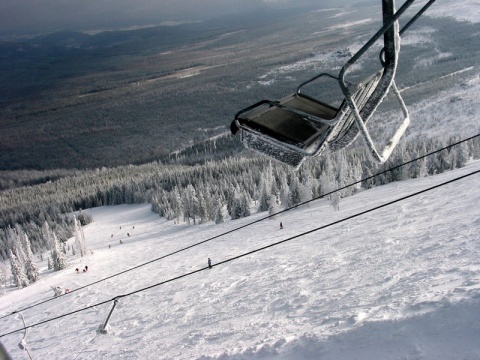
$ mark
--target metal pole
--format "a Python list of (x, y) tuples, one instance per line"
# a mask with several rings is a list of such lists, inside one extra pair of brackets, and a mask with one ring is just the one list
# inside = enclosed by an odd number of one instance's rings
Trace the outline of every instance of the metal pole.
[(110, 319), (111, 316), (118, 302), (118, 299), (114, 299), (114, 302), (112, 307), (105, 322), (103, 326), (103, 328), (100, 332), (103, 334), (106, 334), (107, 332), (106, 328)]

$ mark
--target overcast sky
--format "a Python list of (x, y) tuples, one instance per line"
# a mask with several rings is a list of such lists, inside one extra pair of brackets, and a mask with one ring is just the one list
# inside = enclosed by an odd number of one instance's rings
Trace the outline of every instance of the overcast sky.
[(334, 4), (342, 2), (356, 2), (354, 0), (232, 0), (0, 0), (0, 35), (23, 34), (31, 34), (54, 31), (62, 29), (77, 30), (113, 29), (134, 26), (142, 26), (148, 24), (158, 24), (163, 21), (174, 20), (199, 20), (224, 14), (251, 10), (261, 6), (293, 6), (317, 4), (326, 5), (327, 3)]

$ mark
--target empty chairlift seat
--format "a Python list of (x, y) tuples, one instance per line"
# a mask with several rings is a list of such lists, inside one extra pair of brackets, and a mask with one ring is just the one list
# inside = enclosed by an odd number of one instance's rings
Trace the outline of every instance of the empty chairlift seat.
[[(345, 137), (349, 132), (355, 120), (348, 103), (344, 100), (339, 109), (301, 93), (301, 87), (323, 75), (322, 74), (301, 85), (296, 92), (276, 102), (264, 100), (240, 111), (232, 124), (232, 132), (235, 133), (241, 129), (241, 141), (245, 147), (252, 149), (295, 167), (299, 167), (306, 157), (319, 155), (328, 144), (334, 148), (340, 148), (345, 146), (344, 142), (350, 143), (353, 139), (345, 141)], [(361, 83), (349, 85), (356, 90), (353, 97), (359, 107), (363, 107), (372, 94), (383, 74), (383, 70)]]

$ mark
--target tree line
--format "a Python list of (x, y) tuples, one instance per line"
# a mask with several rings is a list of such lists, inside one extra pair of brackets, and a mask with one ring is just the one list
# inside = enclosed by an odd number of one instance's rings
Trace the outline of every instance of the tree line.
[[(50, 248), (51, 241), (41, 229), (46, 222), (62, 243), (71, 237), (75, 226), (71, 213), (83, 209), (106, 205), (130, 204), (147, 202), (152, 204), (152, 210), (169, 219), (194, 225), (210, 221), (221, 222), (228, 218), (233, 219), (249, 216), (252, 211), (269, 211), (292, 206), (370, 176), (457, 141), (454, 137), (442, 140), (419, 137), (400, 145), (391, 159), (381, 166), (371, 161), (363, 146), (354, 147), (322, 157), (307, 160), (297, 172), (287, 166), (264, 157), (231, 157), (221, 160), (207, 160), (195, 165), (168, 165), (156, 162), (135, 166), (131, 165), (112, 168), (104, 168), (78, 174), (42, 184), (7, 190), (0, 192), (0, 257), (7, 260), (10, 247), (9, 228), (20, 228), (30, 240), (33, 253)], [(470, 159), (480, 157), (480, 142), (477, 138), (395, 170), (367, 180), (356, 186), (345, 189), (329, 199), (338, 204), (339, 199), (353, 194), (361, 187), (368, 188), (391, 182), (432, 175), (463, 166)], [(83, 226), (91, 220), (81, 212), (79, 219)]]

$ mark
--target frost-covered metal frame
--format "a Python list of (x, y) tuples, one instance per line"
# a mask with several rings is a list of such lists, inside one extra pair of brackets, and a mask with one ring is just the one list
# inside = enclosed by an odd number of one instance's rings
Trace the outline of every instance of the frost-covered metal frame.
[[(410, 121), (408, 110), (394, 81), (398, 62), (399, 42), (401, 34), (436, 0), (430, 0), (400, 31), (398, 25), (398, 19), (416, 0), (406, 0), (397, 12), (395, 9), (395, 0), (382, 0), (383, 20), (383, 27), (343, 66), (338, 76), (325, 73), (319, 74), (299, 85), (296, 91), (292, 96), (302, 97), (331, 108), (329, 105), (302, 94), (302, 87), (322, 77), (329, 77), (337, 80), (345, 98), (335, 117), (331, 119), (325, 119), (284, 104), (280, 101), (262, 100), (238, 112), (231, 126), (232, 133), (240, 132), (241, 140), (244, 146), (286, 163), (295, 167), (299, 167), (306, 157), (319, 156), (328, 146), (333, 152), (349, 145), (361, 133), (374, 159), (380, 162), (385, 162), (390, 155), (408, 126)], [(264, 105), (277, 108), (299, 116), (305, 121), (320, 126), (327, 126), (328, 130), (320, 131), (318, 138), (306, 147), (300, 147), (282, 140), (249, 126), (248, 114)], [(367, 122), (388, 93), (392, 89), (399, 102), (403, 116), (403, 120), (382, 151), (377, 150), (366, 126)], [(384, 47), (380, 55), (380, 60), (383, 66), (381, 70), (358, 84), (349, 83), (346, 79), (346, 74), (349, 69), (382, 35), (384, 39)]]

